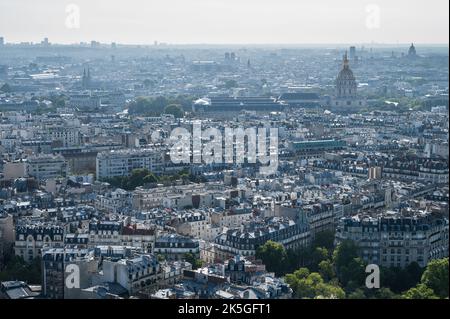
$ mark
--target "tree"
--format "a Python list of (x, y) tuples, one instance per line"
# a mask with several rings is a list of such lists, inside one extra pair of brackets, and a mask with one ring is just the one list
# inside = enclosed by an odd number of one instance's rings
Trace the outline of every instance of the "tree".
[(308, 268), (301, 267), (303, 268), (300, 268), (294, 272), (294, 276), (299, 279), (303, 279), (308, 277), (310, 274), (310, 272)]
[(357, 289), (350, 294), (349, 294), (347, 298), (350, 299), (365, 299), (367, 298), (363, 289), (359, 288), (357, 288)]
[(7, 263), (4, 268), (0, 273), (0, 281), (5, 281), (20, 280), (28, 283), (29, 284), (41, 284), (41, 258), (36, 258), (28, 263), (23, 260), (23, 258), (17, 256), (13, 256)]
[(405, 269), (405, 270), (408, 274), (408, 283), (411, 285), (407, 288), (410, 288), (417, 285), (420, 281), (423, 273), (424, 272), (424, 268), (420, 267), (420, 265), (416, 262), (411, 262)]
[(164, 113), (167, 114), (171, 114), (176, 118), (181, 118), (184, 116), (184, 112), (179, 105), (173, 104), (169, 104), (171, 105), (166, 106), (164, 110)]
[(151, 173), (147, 175), (143, 178), (143, 183), (146, 184), (153, 184), (158, 182), (158, 178), (152, 173)]
[(152, 100), (152, 106), (156, 109), (162, 111), (169, 103), (168, 99), (166, 97), (162, 96), (159, 96)]
[(404, 269), (396, 267), (380, 267), (381, 281), (381, 286), (390, 288), (394, 293), (400, 293), (405, 291), (416, 286), (420, 281), (423, 271), (423, 270), (418, 264), (414, 262), (409, 265)]
[(344, 241), (336, 247), (333, 253), (333, 263), (335, 267), (337, 275), (340, 281), (343, 286), (347, 286), (351, 281), (353, 286), (357, 287), (362, 285), (364, 281), (365, 275), (365, 265), (361, 258), (358, 257), (358, 246), (352, 241)]
[[(406, 299), (438, 299), (438, 298), (434, 293), (432, 289), (423, 284), (420, 284), (415, 287), (410, 289), (403, 294), (402, 297)], [(445, 283), (448, 284), (448, 283), (449, 282)]]
[(152, 173), (147, 169), (134, 169), (131, 173), (130, 177), (128, 178), (127, 185), (126, 185), (128, 190), (134, 190), (136, 187), (141, 186), (144, 184), (144, 178)]
[(397, 299), (400, 297), (397, 295), (388, 288), (384, 287), (379, 288), (381, 289), (376, 289), (374, 296), (374, 298), (379, 299)]
[(320, 247), (316, 247), (313, 252), (312, 255), (312, 261), (314, 266), (317, 265), (317, 266), (319, 265), (321, 261), (328, 259), (328, 251), (326, 248)]
[(133, 190), (137, 187), (146, 184), (158, 183), (159, 179), (154, 174), (147, 169), (134, 169), (129, 176), (118, 176), (106, 179), (104, 181), (110, 184), (115, 187), (122, 188), (126, 190)]
[(449, 257), (441, 259), (436, 259), (429, 262), (423, 274), (421, 279), (421, 283), (432, 290), (434, 294), (442, 298), (449, 298)]
[(339, 269), (344, 266), (347, 266), (353, 259), (358, 257), (358, 248), (356, 244), (352, 241), (350, 240), (346, 240), (342, 242), (335, 248), (335, 249), (333, 253), (333, 262), (336, 268)]
[(343, 286), (352, 291), (352, 286), (360, 286), (364, 284), (365, 279), (366, 275), (365, 271), (366, 265), (360, 257), (355, 258), (346, 266), (341, 267), (340, 272), (340, 279)]
[(194, 269), (198, 269), (198, 268), (202, 267), (202, 262), (201, 260), (196, 258), (194, 254), (190, 253), (186, 253), (184, 256), (184, 259), (188, 262), (192, 264), (192, 268)]
[(185, 169), (181, 171), (178, 174), (179, 178), (180, 178), (184, 181), (186, 181), (190, 179), (190, 175), (191, 175), (189, 171)]
[(265, 244), (258, 247), (256, 251), (256, 258), (261, 259), (265, 265), (268, 271), (275, 272), (275, 274), (280, 275), (282, 274), (286, 267), (287, 255), (286, 251), (283, 245), (279, 243), (268, 240)]
[(237, 88), (238, 86), (238, 85), (237, 81), (230, 79), (228, 80), (226, 80), (224, 84), (225, 88), (229, 89), (233, 88)]
[(53, 95), (49, 97), (49, 99), (54, 107), (59, 108), (65, 107), (66, 103), (66, 101), (67, 97), (61, 94), (59, 95)]
[(140, 97), (136, 98), (135, 100), (128, 105), (129, 113), (132, 114), (140, 114), (152, 116), (159, 116), (167, 105), (167, 98), (160, 96), (156, 98)]
[(333, 231), (326, 230), (316, 234), (312, 245), (314, 247), (323, 247), (329, 250), (333, 249), (334, 245), (334, 243), (335, 235)]
[(329, 281), (335, 277), (335, 272), (333, 268), (333, 265), (331, 261), (327, 259), (328, 260), (322, 260), (319, 264), (319, 272), (323, 278), (327, 281)]
[(287, 254), (286, 271), (293, 271), (298, 268), (301, 267), (307, 266), (311, 263), (312, 257), (312, 253), (310, 248), (301, 248), (296, 250), (290, 249), (286, 250)]
[(316, 297), (314, 298), (339, 299), (344, 299), (345, 297), (345, 293), (343, 289), (341, 287), (328, 284), (324, 283), (321, 283), (316, 286), (315, 290)]
[(293, 289), (295, 297), (300, 298), (345, 298), (345, 292), (339, 286), (325, 283), (323, 279), (319, 273), (313, 272), (311, 274), (307, 268), (300, 268), (292, 274), (285, 275), (285, 280), (290, 286)]

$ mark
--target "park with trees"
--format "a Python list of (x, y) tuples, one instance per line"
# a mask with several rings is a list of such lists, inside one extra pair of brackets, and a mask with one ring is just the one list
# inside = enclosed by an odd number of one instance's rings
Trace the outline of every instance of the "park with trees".
[(267, 241), (264, 245), (257, 247), (256, 258), (261, 259), (266, 266), (267, 270), (283, 277), (293, 290), (293, 297), (301, 299), (305, 298), (366, 299), (438, 299), (449, 298), (448, 271), (449, 262), (448, 258), (432, 260), (425, 268), (421, 268), (418, 264), (413, 262), (405, 268), (392, 268), (380, 267), (380, 288), (368, 289), (365, 284), (367, 264), (359, 256), (358, 247), (353, 241), (345, 241), (333, 247), (332, 241), (334, 236), (331, 232), (325, 232), (317, 236), (310, 247), (297, 250), (285, 249), (282, 244), (272, 241)]

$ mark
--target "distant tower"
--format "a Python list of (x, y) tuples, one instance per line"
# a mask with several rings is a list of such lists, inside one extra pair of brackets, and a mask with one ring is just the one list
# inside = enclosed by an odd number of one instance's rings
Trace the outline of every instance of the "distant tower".
[(352, 71), (349, 66), (349, 61), (346, 52), (343, 58), (343, 64), (342, 68), (338, 74), (335, 83), (335, 95), (326, 102), (328, 106), (337, 111), (347, 110), (353, 108), (358, 107), (356, 108), (362, 107), (366, 105), (365, 99), (357, 97), (357, 85), (355, 77)]
[(89, 89), (91, 86), (91, 80), (90, 69), (89, 67), (86, 74), (86, 69), (84, 69), (82, 79), (82, 88), (85, 89)]
[(411, 43), (411, 45), (408, 51), (408, 55), (411, 56), (416, 56), (416, 51), (415, 47), (413, 43)]
[(337, 98), (353, 98), (356, 96), (356, 92), (357, 86), (355, 78), (352, 71), (349, 66), (349, 61), (347, 57), (347, 51), (343, 58), (343, 66), (337, 77), (336, 82), (336, 94)]
[(355, 61), (356, 59), (356, 48), (355, 46), (351, 46), (349, 50), (349, 58), (351, 61)]

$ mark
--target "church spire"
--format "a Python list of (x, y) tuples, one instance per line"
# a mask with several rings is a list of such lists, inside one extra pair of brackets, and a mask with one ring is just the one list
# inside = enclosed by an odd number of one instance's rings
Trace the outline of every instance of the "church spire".
[(345, 51), (345, 53), (343, 57), (343, 64), (344, 68), (348, 68), (349, 62), (347, 55), (347, 51)]

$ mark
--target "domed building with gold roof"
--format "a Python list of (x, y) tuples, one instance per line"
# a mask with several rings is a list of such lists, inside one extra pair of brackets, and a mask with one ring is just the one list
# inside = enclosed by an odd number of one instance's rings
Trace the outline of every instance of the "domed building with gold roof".
[(336, 79), (335, 86), (335, 92), (334, 96), (329, 100), (327, 104), (330, 108), (338, 111), (341, 110), (354, 110), (355, 108), (362, 107), (366, 105), (365, 100), (358, 98), (357, 93), (357, 83), (353, 72), (350, 68), (349, 63), (346, 52), (343, 58), (343, 65)]

